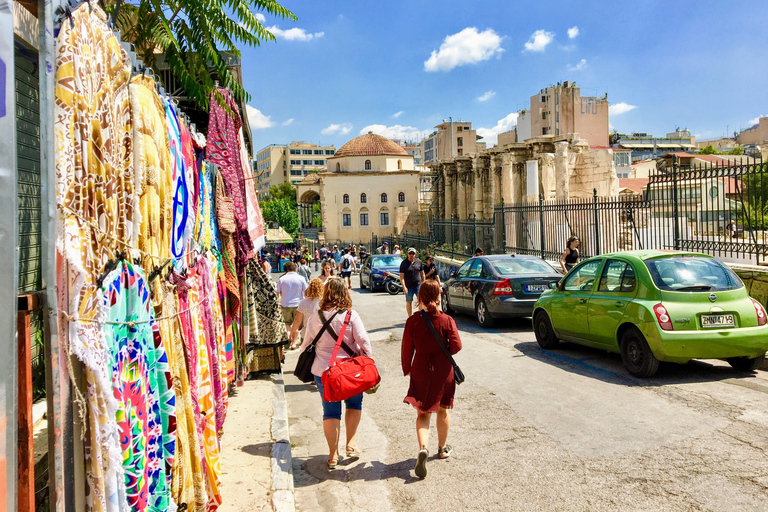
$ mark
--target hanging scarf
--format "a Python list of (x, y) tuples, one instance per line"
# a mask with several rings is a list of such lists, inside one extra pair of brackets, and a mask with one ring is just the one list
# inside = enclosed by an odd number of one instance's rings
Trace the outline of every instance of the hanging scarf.
[(256, 332), (250, 331), (249, 343), (260, 347), (284, 345), (288, 343), (288, 339), (277, 293), (270, 279), (255, 259), (249, 261), (246, 270), (247, 296), (249, 311), (249, 321), (255, 318), (257, 325)]
[(241, 128), (238, 134), (240, 149), (240, 157), (241, 163), (244, 173), (246, 199), (246, 206), (248, 219), (248, 230), (253, 246), (254, 251), (258, 252), (261, 248), (265, 246), (265, 225), (259, 205), (256, 190), (256, 183), (252, 175), (251, 160), (248, 153)]
[(56, 245), (59, 258), (57, 277), (58, 308), (62, 315), (58, 323), (60, 338), (84, 365), (88, 409), (85, 465), (88, 491), (86, 501), (87, 509), (99, 512), (125, 509), (121, 451), (115, 414), (118, 404), (112, 394), (111, 375), (105, 346), (99, 325), (93, 321), (99, 308), (99, 297), (96, 280), (109, 259), (114, 257), (116, 249), (124, 249), (114, 239), (129, 242), (133, 239), (134, 193), (132, 134), (128, 85), (131, 70), (129, 57), (106, 23), (106, 15), (98, 5), (74, 10), (69, 21), (62, 23), (56, 44), (56, 79), (54, 113), (54, 131), (56, 150), (56, 202), (61, 208), (56, 228)]
[(191, 231), (190, 219), (192, 214), (190, 209), (191, 201), (186, 162), (184, 158), (184, 151), (181, 141), (181, 130), (175, 110), (169, 99), (164, 99), (166, 118), (172, 165), (172, 181), (173, 185), (172, 208), (171, 253), (174, 259), (174, 264), (180, 271), (187, 265), (183, 258)]
[(169, 482), (175, 447), (175, 397), (167, 358), (149, 298), (150, 293), (141, 270), (124, 261), (118, 269), (111, 272), (105, 279), (101, 308), (104, 321), (103, 330), (111, 372), (113, 395), (118, 404), (116, 418), (120, 433), (127, 502), (132, 511), (164, 512), (175, 507), (170, 497)]
[(219, 239), (215, 207), (214, 178), (216, 173), (215, 167), (205, 162), (203, 162), (199, 180), (198, 205), (196, 216), (194, 235), (195, 246), (200, 249), (210, 248), (219, 251), (221, 248), (221, 243)]

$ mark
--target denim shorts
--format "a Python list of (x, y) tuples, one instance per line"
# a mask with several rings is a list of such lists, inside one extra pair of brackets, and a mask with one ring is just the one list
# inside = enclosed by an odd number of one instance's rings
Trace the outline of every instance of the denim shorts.
[(415, 295), (417, 298), (420, 287), (420, 285), (415, 288), (408, 288), (408, 291), (406, 295), (406, 302), (410, 303), (413, 302)]
[[(323, 411), (323, 419), (335, 419), (340, 420), (342, 411), (341, 402), (327, 402), (322, 399)], [(363, 394), (361, 393), (344, 401), (345, 405), (348, 410), (362, 410), (362, 406)], [(313, 376), (321, 398), (323, 397), (323, 389), (324, 389), (321, 378), (317, 376)]]

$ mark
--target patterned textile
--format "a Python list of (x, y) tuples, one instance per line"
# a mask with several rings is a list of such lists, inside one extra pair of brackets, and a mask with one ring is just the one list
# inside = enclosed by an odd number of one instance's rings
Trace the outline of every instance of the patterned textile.
[(192, 213), (190, 208), (191, 201), (186, 162), (184, 158), (184, 151), (181, 141), (181, 131), (177, 115), (173, 106), (169, 100), (163, 99), (165, 107), (167, 129), (171, 154), (173, 191), (172, 203), (171, 253), (174, 258), (174, 264), (179, 271), (187, 265), (183, 258), (191, 232), (192, 225), (190, 221)]
[[(237, 271), (236, 262), (236, 249), (233, 237), (225, 232), (221, 231), (219, 233), (221, 240), (221, 253), (227, 288), (233, 300), (229, 301), (230, 310), (233, 315), (237, 315), (240, 310), (241, 305), (240, 282)], [(216, 200), (219, 201), (221, 197), (226, 197), (224, 182), (221, 173), (217, 173), (215, 190)]]
[(220, 490), (221, 481), (220, 450), (216, 427), (216, 417), (213, 382), (210, 363), (212, 358), (216, 357), (216, 353), (211, 354), (206, 341), (205, 330), (200, 312), (204, 305), (201, 300), (205, 301), (206, 295), (201, 295), (195, 268), (190, 268), (188, 282), (191, 286), (188, 291), (189, 308), (196, 313), (191, 315), (194, 332), (199, 335), (194, 339), (197, 343), (197, 359), (200, 368), (197, 395), (197, 400), (199, 404), (205, 469), (205, 479), (208, 498), (207, 510), (215, 511), (222, 502)]
[(249, 314), (249, 321), (253, 322), (252, 318), (256, 319), (257, 327), (256, 332), (251, 331), (248, 342), (259, 347), (284, 345), (288, 343), (288, 338), (277, 294), (272, 282), (256, 260), (252, 258), (247, 265), (246, 272), (247, 295)]
[(103, 332), (111, 374), (113, 396), (118, 404), (116, 418), (120, 433), (127, 502), (132, 511), (164, 511), (173, 508), (169, 491), (170, 468), (173, 462), (175, 445), (175, 399), (168, 362), (150, 300), (150, 292), (141, 269), (123, 261), (118, 269), (111, 272), (105, 279), (100, 313), (104, 321)]
[[(105, 12), (94, 3), (91, 8), (79, 8), (72, 13), (71, 22), (62, 23), (56, 45), (56, 76), (54, 122), (57, 205), (62, 207), (57, 225), (57, 250), (60, 258), (57, 285), (59, 311), (86, 321), (68, 321), (62, 317), (59, 323), (59, 335), (84, 365), (88, 408), (86, 448), (87, 508), (98, 512), (125, 509), (122, 456), (116, 419), (117, 402), (112, 395), (111, 377), (106, 350), (99, 325), (93, 322), (99, 308), (99, 296), (95, 280), (118, 246), (113, 239), (128, 241), (133, 239), (134, 189), (132, 133), (128, 85), (130, 77), (130, 58), (107, 25)], [(100, 232), (84, 222), (99, 227)]]
[(235, 236), (235, 243), (237, 248), (236, 259), (239, 276), (247, 263), (247, 255), (254, 249), (248, 229), (248, 219), (244, 175), (240, 155), (240, 148), (238, 134), (243, 122), (238, 114), (239, 110), (231, 93), (223, 88), (217, 91), (223, 96), (230, 113), (216, 101), (213, 90), (211, 94), (206, 154), (207, 159), (217, 165), (226, 185), (227, 195), (233, 199), (235, 214), (238, 230)]
[(257, 198), (255, 183), (252, 176), (251, 159), (248, 153), (241, 128), (238, 135), (240, 146), (240, 156), (245, 182), (246, 203), (248, 219), (248, 231), (252, 241), (254, 251), (258, 251), (265, 246), (265, 227), (264, 222)]
[(186, 364), (184, 340), (182, 336), (184, 329), (177, 314), (177, 297), (175, 291), (176, 287), (169, 283), (160, 284), (161, 308), (157, 313), (168, 318), (159, 322), (160, 332), (166, 350), (176, 398), (176, 454), (172, 467), (171, 495), (178, 505), (186, 504), (189, 511), (204, 512), (207, 499), (202, 461), (202, 453), (195, 412), (197, 407), (199, 416), (199, 406), (193, 403), (189, 377)]
[(197, 207), (195, 226), (193, 239), (197, 248), (212, 248), (218, 251), (221, 247), (221, 243), (218, 235), (218, 229), (215, 210), (214, 179), (216, 167), (204, 162), (199, 176), (198, 209)]
[[(151, 78), (140, 74), (131, 79), (130, 88), (131, 107), (133, 123), (135, 191), (139, 207), (134, 212), (134, 236), (133, 245), (142, 251), (157, 256), (166, 258), (170, 257), (171, 210), (172, 188), (172, 167), (163, 102), (155, 90), (155, 81)], [(142, 255), (143, 268), (148, 274), (164, 261)]]

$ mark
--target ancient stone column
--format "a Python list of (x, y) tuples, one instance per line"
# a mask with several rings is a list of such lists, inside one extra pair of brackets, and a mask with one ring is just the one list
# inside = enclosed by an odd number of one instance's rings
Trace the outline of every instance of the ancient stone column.
[(438, 174), (438, 210), (445, 218), (446, 178), (443, 167), (440, 164), (437, 168)]
[(485, 218), (484, 209), (485, 182), (484, 177), (486, 167), (485, 160), (481, 157), (475, 157), (472, 162), (472, 171), (474, 178), (474, 185), (473, 190), (474, 194), (474, 211), (475, 217), (479, 220)]
[(515, 200), (514, 188), (516, 188), (513, 182), (513, 167), (514, 159), (512, 154), (507, 153), (503, 153), (499, 156), (501, 160), (501, 196), (503, 199), (505, 204), (512, 204)]
[(567, 200), (569, 197), (569, 184), (568, 161), (568, 141), (555, 142), (555, 160), (554, 164), (555, 180), (555, 197), (559, 200)]
[[(552, 199), (552, 191), (555, 187), (555, 155), (551, 153), (541, 153), (539, 160), (539, 179), (540, 189), (539, 193), (543, 193), (544, 200)], [(535, 200), (538, 201), (538, 194), (536, 194)]]
[(457, 213), (459, 220), (466, 220), (466, 173), (459, 173), (457, 177), (458, 179), (457, 209)]
[(456, 191), (457, 187), (456, 178), (456, 168), (454, 163), (448, 163), (442, 166), (445, 179), (445, 200), (444, 219), (450, 219), (452, 214), (457, 214), (456, 209), (457, 205), (456, 198), (457, 194)]

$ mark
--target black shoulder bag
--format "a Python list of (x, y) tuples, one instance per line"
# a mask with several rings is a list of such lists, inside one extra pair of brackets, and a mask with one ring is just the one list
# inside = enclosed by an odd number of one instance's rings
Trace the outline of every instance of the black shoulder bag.
[(332, 320), (340, 311), (336, 311), (330, 318), (325, 321), (321, 329), (312, 342), (299, 356), (296, 367), (293, 374), (301, 381), (305, 383), (309, 383), (315, 380), (311, 370), (316, 356), (316, 345), (321, 336), (329, 327)]
[(447, 345), (442, 338), (437, 332), (428, 315), (423, 309), (421, 313), (427, 324), (430, 330), (440, 346), (442, 350), (454, 368), (454, 379), (457, 385), (465, 382), (465, 377), (463, 373), (456, 363), (449, 350)]

